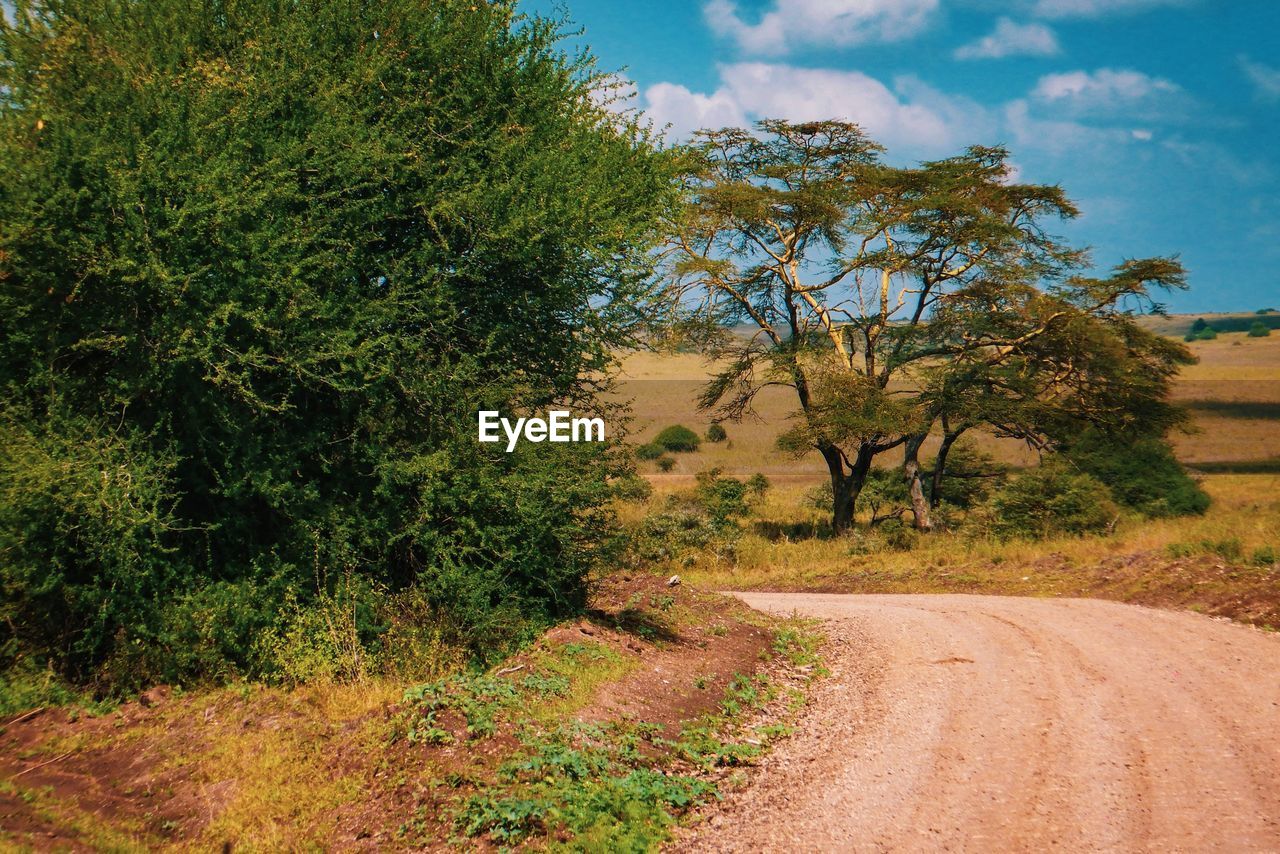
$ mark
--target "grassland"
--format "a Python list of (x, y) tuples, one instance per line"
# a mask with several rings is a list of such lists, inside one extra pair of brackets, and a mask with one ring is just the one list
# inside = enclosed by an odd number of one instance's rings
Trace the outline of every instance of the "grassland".
[[(1093, 596), (1203, 611), (1280, 629), (1280, 374), (1280, 335), (1258, 338), (1229, 334), (1189, 345), (1199, 360), (1180, 375), (1173, 395), (1190, 409), (1191, 428), (1172, 437), (1178, 457), (1201, 478), (1214, 503), (1205, 516), (1164, 520), (1122, 517), (1112, 535), (1038, 542), (1008, 542), (945, 532), (919, 538), (911, 549), (898, 551), (858, 536), (840, 542), (823, 537), (825, 513), (806, 500), (806, 493), (826, 478), (816, 454), (796, 459), (777, 451), (772, 442), (795, 406), (784, 389), (770, 389), (760, 397), (756, 418), (726, 425), (729, 441), (677, 456), (671, 473), (660, 473), (651, 461), (640, 465), (655, 488), (646, 508), (630, 504), (622, 510), (631, 521), (660, 505), (666, 495), (690, 488), (696, 471), (715, 466), (739, 477), (762, 471), (775, 486), (753, 513), (731, 554), (685, 556), (676, 568), (694, 583), (720, 589), (822, 590), (860, 592), (963, 592), (1050, 596)], [(680, 422), (703, 432), (710, 421), (696, 408), (697, 388), (710, 367), (695, 355), (634, 354), (626, 360), (627, 390), (634, 399), (636, 440), (641, 443), (663, 426)], [(1032, 465), (1036, 458), (1017, 442), (979, 436), (981, 448), (1013, 466)]]
[[(1280, 472), (1280, 333), (1258, 339), (1235, 333), (1188, 345), (1200, 361), (1184, 369), (1174, 387), (1174, 398), (1189, 407), (1192, 418), (1189, 430), (1172, 437), (1180, 459), (1191, 468), (1217, 472)], [(795, 411), (794, 393), (785, 388), (768, 388), (758, 395), (754, 415), (725, 425), (730, 440), (720, 444), (705, 444), (697, 454), (677, 455), (675, 468), (664, 476), (651, 461), (641, 469), (657, 483), (667, 479), (674, 483), (707, 467), (717, 466), (732, 474), (762, 473), (785, 482), (818, 482), (826, 473), (816, 452), (798, 459), (777, 450), (773, 441)], [(624, 358), (621, 393), (633, 402), (632, 440), (642, 444), (668, 424), (681, 423), (704, 433), (712, 417), (697, 408), (699, 390), (713, 366), (696, 354), (633, 353)], [(1036, 457), (1017, 441), (979, 435), (980, 447), (1001, 461), (1016, 466), (1032, 465)], [(894, 463), (889, 453), (884, 462)]]

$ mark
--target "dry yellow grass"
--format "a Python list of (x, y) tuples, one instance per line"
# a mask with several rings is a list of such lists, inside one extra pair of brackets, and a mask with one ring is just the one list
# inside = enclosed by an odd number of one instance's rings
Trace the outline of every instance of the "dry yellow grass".
[[(656, 491), (648, 504), (623, 506), (623, 519), (635, 521), (673, 492), (692, 487), (696, 471), (715, 466), (740, 476), (763, 471), (775, 486), (756, 509), (733, 553), (701, 554), (668, 568), (703, 586), (722, 589), (817, 589), (874, 592), (978, 592), (1032, 595), (1086, 595), (1204, 610), (1280, 627), (1280, 576), (1273, 563), (1280, 550), (1280, 333), (1262, 339), (1228, 334), (1190, 345), (1200, 362), (1184, 369), (1173, 394), (1190, 407), (1194, 430), (1173, 438), (1179, 457), (1190, 466), (1208, 472), (1203, 481), (1214, 502), (1206, 516), (1165, 520), (1121, 519), (1113, 536), (1010, 543), (943, 532), (924, 537), (909, 552), (871, 551), (857, 541), (817, 538), (827, 512), (807, 504), (804, 493), (826, 479), (825, 471), (816, 453), (797, 460), (775, 450), (774, 439), (795, 407), (788, 389), (769, 389), (758, 401), (759, 418), (725, 425), (731, 441), (678, 456), (672, 473), (658, 473), (653, 463), (640, 464)], [(681, 423), (703, 432), (710, 418), (696, 409), (697, 392), (711, 367), (696, 355), (632, 354), (625, 361), (626, 389), (634, 400), (636, 441), (642, 443), (667, 424)], [(1019, 443), (978, 435), (977, 445), (1005, 462), (1025, 466), (1035, 460)], [(896, 454), (885, 454), (883, 464), (897, 464)]]
[[(1190, 466), (1205, 463), (1243, 472), (1280, 457), (1280, 332), (1264, 338), (1249, 338), (1242, 332), (1190, 344), (1200, 363), (1185, 368), (1175, 387), (1174, 398), (1191, 406), (1193, 431), (1172, 437), (1180, 458)], [(756, 403), (756, 416), (725, 424), (730, 440), (719, 444), (705, 443), (698, 453), (675, 455), (676, 464), (668, 478), (680, 483), (679, 478), (716, 465), (735, 475), (762, 472), (774, 478), (819, 480), (826, 470), (816, 453), (797, 459), (776, 449), (773, 442), (796, 408), (793, 391), (783, 388), (764, 389)], [(703, 434), (712, 418), (697, 408), (697, 397), (712, 367), (703, 357), (692, 354), (632, 353), (624, 358), (621, 393), (633, 403), (632, 440), (638, 444), (649, 441), (661, 427), (681, 423)], [(1003, 462), (1018, 466), (1033, 464), (1035, 457), (1021, 442), (977, 435), (973, 436), (981, 448)], [(663, 480), (654, 462), (642, 463), (642, 472)], [(883, 461), (895, 465), (892, 452)]]
[[(1208, 475), (1202, 482), (1214, 501), (1205, 516), (1153, 520), (1134, 517), (1121, 518), (1114, 535), (1029, 542), (970, 537), (962, 533), (937, 532), (920, 538), (906, 551), (871, 550), (858, 534), (846, 540), (813, 536), (822, 531), (825, 512), (804, 504), (805, 484), (787, 483), (776, 486), (755, 510), (734, 550), (698, 553), (664, 568), (699, 586), (714, 589), (806, 590), (891, 593), (953, 592), (1040, 596), (1088, 596), (1206, 611), (1280, 630), (1280, 475)], [(631, 505), (624, 514), (633, 520), (662, 502), (666, 494), (687, 486), (675, 478), (658, 482), (647, 507)]]

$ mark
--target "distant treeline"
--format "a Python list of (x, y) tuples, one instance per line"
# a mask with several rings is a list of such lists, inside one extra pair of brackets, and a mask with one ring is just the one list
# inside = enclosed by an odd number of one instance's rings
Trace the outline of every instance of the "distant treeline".
[(1143, 323), (1160, 334), (1181, 337), (1188, 333), (1197, 320), (1202, 319), (1218, 333), (1235, 333), (1248, 332), (1257, 322), (1272, 330), (1280, 329), (1280, 312), (1271, 310), (1264, 312), (1199, 316), (1195, 315), (1180, 315), (1165, 317), (1151, 317)]

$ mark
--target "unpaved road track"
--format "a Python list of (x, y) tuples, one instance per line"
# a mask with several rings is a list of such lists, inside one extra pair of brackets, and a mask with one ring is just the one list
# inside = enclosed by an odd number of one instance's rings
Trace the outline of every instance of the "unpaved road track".
[(1204, 617), (1093, 600), (1054, 600), (948, 595), (849, 595), (748, 593), (740, 597), (759, 610), (829, 619), (831, 678), (821, 682), (795, 736), (783, 742), (752, 776), (752, 784), (730, 794), (676, 841), (675, 848), (694, 851), (1280, 851), (1280, 636)]

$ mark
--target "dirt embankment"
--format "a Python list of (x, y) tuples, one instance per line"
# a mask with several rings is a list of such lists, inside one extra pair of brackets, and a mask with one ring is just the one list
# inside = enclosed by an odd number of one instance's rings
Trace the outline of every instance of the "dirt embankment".
[(765, 759), (748, 786), (706, 811), (676, 846), (687, 851), (852, 850), (1280, 851), (1280, 636), (1224, 621), (1102, 601), (946, 595), (880, 596), (751, 593), (742, 597), (757, 608), (829, 619), (831, 675), (800, 720), (799, 734)]
[[(0, 722), (0, 849), (7, 843), (39, 850), (100, 850), (104, 848), (215, 847), (252, 843), (265, 850), (314, 847), (371, 850), (417, 847), (437, 833), (440, 847), (456, 832), (449, 822), (450, 808), (458, 799), (483, 788), (516, 746), (512, 722), (501, 720), (493, 737), (472, 740), (460, 715), (449, 711), (440, 721), (454, 736), (447, 745), (409, 744), (392, 738), (404, 685), (370, 685), (381, 697), (362, 697), (362, 686), (308, 687), (292, 691), (251, 686), (177, 695), (158, 688), (104, 716), (90, 716), (66, 709), (37, 710)], [(597, 723), (626, 717), (672, 728), (717, 708), (734, 674), (755, 672), (773, 636), (762, 617), (737, 601), (643, 574), (610, 578), (597, 589), (588, 617), (552, 630), (535, 647), (494, 669), (500, 677), (518, 680), (532, 672), (536, 656), (575, 646), (604, 647), (626, 675), (596, 684), (580, 705), (556, 713)], [(416, 842), (400, 830), (407, 821), (419, 823)]]

